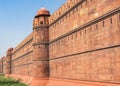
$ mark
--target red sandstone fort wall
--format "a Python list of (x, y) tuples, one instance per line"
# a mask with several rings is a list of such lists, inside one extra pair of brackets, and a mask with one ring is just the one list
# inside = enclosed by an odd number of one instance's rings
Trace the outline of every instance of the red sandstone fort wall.
[(2, 59), (3, 63), (2, 67), (3, 65), (2, 72), (3, 73), (5, 74), (6, 72), (6, 58), (4, 56)]
[(0, 73), (2, 73), (2, 60), (0, 60)]
[[(67, 2), (61, 6), (58, 10), (49, 17), (49, 13), (43, 8), (42, 10), (43, 14), (39, 11), (35, 18), (33, 22), (33, 33), (32, 33), (20, 43), (17, 47), (12, 50), (8, 49), (6, 57), (0, 60), (0, 72), (5, 74), (9, 73), (13, 77), (21, 79), (29, 84), (29, 86), (31, 82), (33, 84), (30, 86), (65, 86), (72, 86), (67, 80), (98, 82), (110, 83), (110, 85), (100, 85), (103, 86), (111, 86), (111, 84), (115, 84), (115, 86), (120, 84), (120, 73), (119, 75), (120, 69), (120, 52), (119, 54), (120, 48), (120, 0), (67, 0)], [(49, 26), (48, 23), (48, 16), (49, 18)], [(62, 81), (57, 81), (58, 78)], [(79, 84), (73, 86), (80, 86)], [(82, 86), (89, 86), (87, 85), (80, 85)], [(98, 86), (101, 83), (97, 83)], [(90, 86), (96, 86), (95, 84)], [(11, 72), (9, 71), (11, 68)], [(33, 80), (32, 82), (32, 78), (34, 78)], [(54, 84), (57, 83), (57, 85)], [(48, 80), (49, 77), (49, 82)]]
[(24, 76), (32, 76), (32, 68), (33, 54), (33, 49), (32, 44), (33, 40), (33, 36), (32, 35), (34, 34), (31, 33), (28, 37), (21, 42), (12, 52), (12, 61), (11, 59), (12, 63), (11, 62), (12, 66), (12, 71), (11, 69), (13, 76), (15, 75)]
[[(81, 1), (76, 3), (78, 4), (74, 5), (71, 1), (69, 4), (69, 1), (59, 9), (52, 15), (51, 14), (50, 21), (50, 27), (49, 34), (50, 32), (49, 38), (50, 36), (50, 41), (52, 41), (64, 34), (69, 32), (70, 31), (75, 29), (99, 17), (102, 16), (107, 13), (119, 7), (120, 5), (120, 1), (118, 0), (101, 0), (103, 1), (97, 0), (73, 0), (73, 2), (79, 1)], [(71, 6), (75, 5), (74, 6), (74, 7)], [(71, 8), (69, 7), (70, 5), (71, 7)]]
[[(50, 25), (49, 32), (50, 42), (49, 49), (50, 57), (49, 55), (50, 61), (50, 77), (53, 78), (71, 79), (82, 80), (95, 81), (106, 82), (119, 83), (120, 79), (119, 69), (120, 69), (119, 65), (120, 65), (119, 61), (120, 39), (120, 13), (116, 11), (118, 9), (120, 5), (120, 1), (118, 0), (91, 0), (82, 0), (81, 2), (74, 7), (73, 8), (69, 8), (69, 4), (65, 3), (67, 4), (64, 5), (50, 17)], [(63, 9), (68, 11), (63, 12), (62, 13)], [(74, 0), (72, 1), (76, 1), (78, 0)]]

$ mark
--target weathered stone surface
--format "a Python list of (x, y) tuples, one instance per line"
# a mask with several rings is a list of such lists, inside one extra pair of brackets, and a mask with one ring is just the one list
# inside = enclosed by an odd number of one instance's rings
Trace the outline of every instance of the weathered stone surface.
[(2, 58), (0, 61), (0, 73), (3, 73), (16, 79), (19, 79), (26, 83), (30, 86), (120, 86), (120, 0), (67, 0), (67, 2), (63, 5), (55, 12), (50, 16), (49, 11), (44, 8), (40, 9), (35, 17), (33, 21), (33, 32), (25, 39), (18, 46), (12, 50), (12, 48), (8, 49), (6, 57)]

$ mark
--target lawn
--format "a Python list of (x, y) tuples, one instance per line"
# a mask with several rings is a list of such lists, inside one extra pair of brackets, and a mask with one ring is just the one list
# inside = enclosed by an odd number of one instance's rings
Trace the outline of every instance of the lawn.
[(3, 74), (0, 74), (0, 86), (28, 86), (24, 84), (19, 82), (20, 81), (16, 81), (11, 78), (5, 78)]

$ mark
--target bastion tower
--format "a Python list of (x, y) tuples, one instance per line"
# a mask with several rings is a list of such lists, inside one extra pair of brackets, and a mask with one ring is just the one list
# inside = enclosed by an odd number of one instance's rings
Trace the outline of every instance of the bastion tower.
[[(48, 44), (49, 40), (49, 19), (48, 19), (50, 15), (49, 11), (47, 10), (43, 7), (36, 13), (38, 14), (34, 17), (33, 24), (33, 50), (34, 48), (33, 53), (33, 68), (34, 66), (33, 70), (34, 68), (33, 73), (33, 79), (35, 79), (33, 83), (38, 85), (40, 83), (40, 86), (45, 86), (46, 82), (49, 77), (49, 48), (48, 50), (49, 46)], [(41, 81), (41, 83), (39, 82)]]
[(13, 48), (9, 48), (7, 52), (6, 53), (6, 73), (5, 71), (6, 76), (9, 76), (11, 73), (11, 68), (12, 70), (11, 65), (12, 54)]

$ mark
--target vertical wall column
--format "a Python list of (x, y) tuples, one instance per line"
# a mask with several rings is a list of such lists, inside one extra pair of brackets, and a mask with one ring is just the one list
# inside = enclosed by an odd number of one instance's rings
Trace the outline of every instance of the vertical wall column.
[(6, 66), (5, 62), (6, 58), (4, 57), (2, 57), (2, 73), (5, 74), (5, 70), (6, 68), (5, 69)]
[(1, 62), (2, 62), (1, 67), (1, 73), (3, 73), (3, 58), (5, 57), (2, 57)]
[[(43, 8), (39, 10), (33, 21), (33, 50), (34, 48), (33, 53), (33, 68), (34, 66), (33, 73), (33, 78), (36, 79), (37, 79), (37, 80), (33, 80), (35, 81), (31, 83), (35, 83), (34, 84), (34, 86), (38, 86), (38, 84), (41, 86), (45, 86), (46, 82), (45, 81), (47, 80), (44, 80), (49, 78), (49, 44), (48, 46), (49, 38), (49, 29), (48, 24), (49, 26), (48, 19), (49, 15), (50, 17), (49, 11), (48, 11), (44, 8)], [(38, 81), (39, 78), (39, 80), (43, 80), (42, 81)], [(37, 81), (39, 82), (37, 84)], [(31, 85), (32, 86), (33, 84)]]
[(0, 59), (0, 73), (2, 73), (2, 59)]
[(6, 67), (5, 72), (6, 76), (10, 75), (11, 73), (11, 64), (12, 52), (13, 48), (9, 48), (6, 54)]
[(33, 74), (34, 78), (48, 78), (49, 76), (49, 62), (48, 58), (49, 60), (49, 55), (48, 48), (47, 39), (46, 41), (41, 39), (43, 38), (44, 40), (45, 37), (45, 35), (40, 35), (42, 34), (46, 34), (48, 32), (47, 29), (48, 28), (36, 28), (38, 29), (34, 29), (34, 41), (33, 48), (34, 46), (33, 57), (33, 61), (34, 67)]

